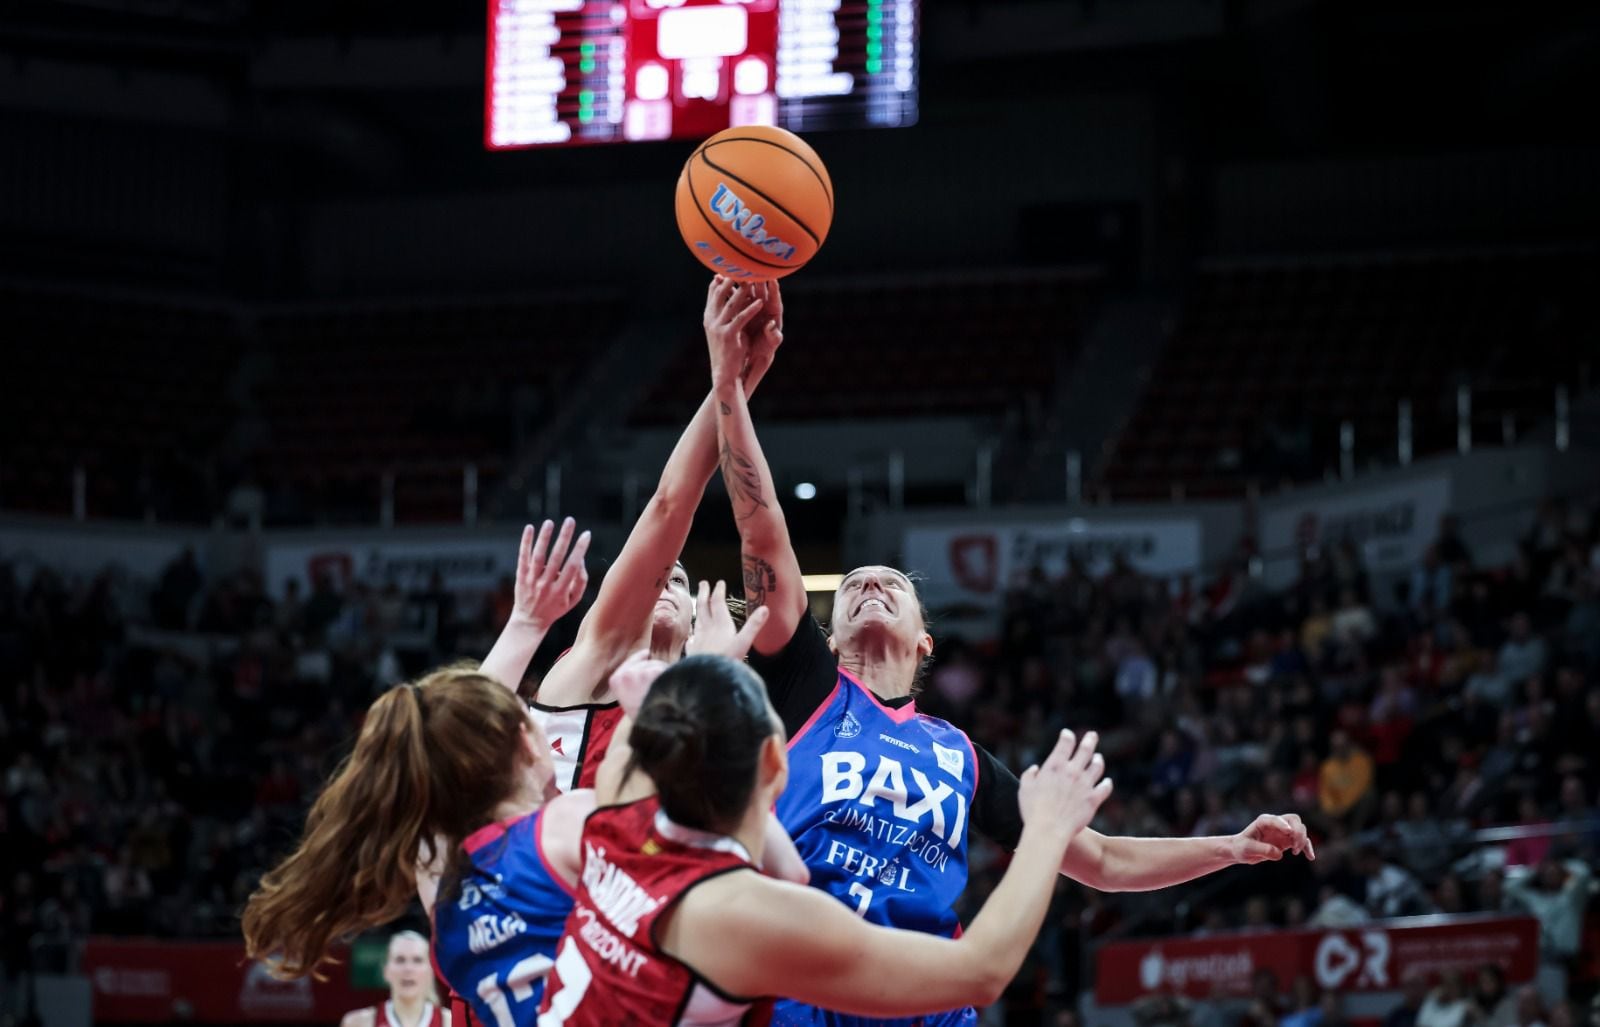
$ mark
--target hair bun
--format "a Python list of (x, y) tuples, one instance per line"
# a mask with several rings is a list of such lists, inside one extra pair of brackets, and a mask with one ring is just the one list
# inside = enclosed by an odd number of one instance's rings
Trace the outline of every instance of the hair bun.
[(701, 729), (690, 712), (672, 700), (647, 701), (633, 727), (630, 742), (642, 768), (653, 778), (660, 774), (682, 779), (681, 775), (693, 772), (704, 757)]

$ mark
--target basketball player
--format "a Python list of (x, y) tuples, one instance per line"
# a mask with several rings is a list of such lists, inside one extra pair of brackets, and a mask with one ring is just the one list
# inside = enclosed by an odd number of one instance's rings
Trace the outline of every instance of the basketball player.
[(382, 976), (389, 987), (389, 999), (381, 1005), (353, 1011), (342, 1017), (341, 1027), (451, 1027), (451, 1014), (440, 1007), (435, 989), (428, 940), (416, 931), (400, 931), (390, 937)]
[[(448, 667), (384, 693), (369, 707), (353, 752), (334, 774), (313, 806), (297, 849), (262, 878), (241, 919), (250, 958), (270, 960), (276, 975), (295, 978), (318, 971), (333, 940), (394, 920), (418, 894), (434, 922), (437, 965), (453, 992), (469, 1001), (473, 1018), (492, 1027), (515, 1027), (535, 1010), (578, 882), (580, 828), (597, 801), (591, 790), (578, 790), (546, 800), (554, 770), (549, 745), (525, 705), (509, 687), (474, 668)], [(763, 619), (756, 617), (724, 644), (741, 660)]]
[(1111, 791), (1091, 733), (1079, 745), (1066, 731), (1045, 763), (1026, 772), (1018, 789), (1019, 817), (1025, 824), (1006, 874), (966, 933), (959, 940), (879, 927), (854, 916), (819, 891), (750, 872), (762, 853), (764, 824), (789, 775), (784, 733), (758, 676), (741, 663), (721, 656), (693, 656), (668, 667), (659, 664), (630, 734), (634, 760), (656, 784), (657, 797), (596, 810), (584, 824), (582, 876), (538, 1020), (541, 1027), (716, 1025), (759, 1020), (750, 1007), (767, 996), (789, 995), (811, 1003), (868, 1015), (909, 1015), (966, 1003), (993, 1001), (1014, 975), (1042, 921), (1065, 849)]
[[(914, 584), (903, 572), (883, 566), (860, 567), (845, 576), (835, 595), (831, 635), (810, 616), (800, 571), (738, 374), (747, 340), (739, 334), (708, 332), (723, 474), (741, 537), (746, 602), (772, 610), (751, 657), (788, 732), (793, 778), (776, 809), (811, 870), (811, 881), (871, 922), (950, 936), (959, 926), (952, 906), (967, 882), (967, 828), (974, 827), (999, 845), (1013, 850), (1021, 837), (1016, 776), (957, 727), (918, 712), (913, 698), (917, 675), (934, 647)], [(1234, 865), (1281, 859), (1286, 852), (1315, 856), (1299, 817), (1263, 815), (1236, 836), (1204, 838), (1119, 838), (1085, 830), (1075, 837), (1059, 866), (1062, 875), (1105, 891), (1144, 891), (1176, 884)], [(846, 1022), (804, 1005), (779, 1004), (778, 1023)], [(772, 347), (781, 340), (781, 321), (767, 317), (759, 327)], [(964, 1008), (925, 1023), (974, 1023), (975, 1013)], [(771, 307), (782, 310), (774, 282)]]
[[(590, 787), (622, 715), (606, 686), (609, 676), (632, 652), (644, 647), (663, 660), (679, 657), (693, 628), (690, 579), (677, 560), (692, 524), (694, 513), (717, 465), (717, 439), (713, 408), (709, 396), (681, 435), (663, 471), (656, 490), (602, 582), (597, 597), (581, 623), (573, 647), (557, 661), (540, 686), (534, 710), (554, 748), (557, 783), (560, 788)], [(777, 336), (761, 334), (751, 337), (740, 351), (747, 358), (738, 373), (747, 391), (754, 389), (769, 369), (776, 352)], [(740, 309), (716, 311), (727, 318), (718, 327), (738, 333), (746, 329), (763, 307), (765, 290), (747, 290)], [(508, 645), (515, 645), (526, 625), (516, 625)], [(709, 331), (712, 308), (708, 300), (706, 316)]]

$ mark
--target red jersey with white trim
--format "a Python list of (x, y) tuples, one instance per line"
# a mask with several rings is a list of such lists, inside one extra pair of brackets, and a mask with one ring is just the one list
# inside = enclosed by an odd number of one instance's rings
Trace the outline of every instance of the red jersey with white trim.
[(581, 788), (594, 788), (596, 776), (618, 726), (624, 715), (619, 703), (612, 702), (569, 707), (550, 707), (535, 702), (529, 704), (534, 718), (550, 742), (557, 786), (563, 792)]
[(404, 1023), (395, 1010), (393, 1001), (389, 1000), (375, 1007), (374, 1027), (444, 1027), (444, 1020), (442, 1010), (432, 1002), (424, 1002), (422, 1013), (415, 1024)]
[(689, 966), (659, 949), (657, 926), (692, 888), (717, 875), (754, 868), (745, 848), (732, 838), (682, 827), (667, 819), (653, 796), (630, 804), (598, 809), (587, 818), (582, 838), (584, 860), (579, 889), (541, 1006), (540, 1023), (590, 1027), (612, 1027), (623, 1024), (659, 1027), (765, 1024), (770, 1017), (771, 1002), (724, 995)]

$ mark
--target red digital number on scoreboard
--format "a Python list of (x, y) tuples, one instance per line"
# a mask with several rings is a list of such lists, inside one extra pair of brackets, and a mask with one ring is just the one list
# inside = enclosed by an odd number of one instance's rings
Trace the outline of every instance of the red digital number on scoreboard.
[(848, 124), (901, 125), (915, 121), (916, 7), (912, 0), (490, 0), (486, 97), (486, 146), (499, 149), (677, 138), (702, 138), (732, 125), (773, 124), (797, 130)]

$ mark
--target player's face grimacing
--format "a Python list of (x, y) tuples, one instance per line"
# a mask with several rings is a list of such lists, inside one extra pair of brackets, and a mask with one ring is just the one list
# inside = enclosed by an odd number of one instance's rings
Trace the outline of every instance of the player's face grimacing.
[(932, 641), (926, 632), (919, 599), (914, 585), (904, 573), (889, 567), (874, 565), (857, 568), (846, 575), (836, 592), (832, 618), (834, 648), (841, 653), (852, 651), (866, 633), (885, 632), (909, 649), (931, 651)]
[(669, 574), (667, 582), (661, 591), (653, 611), (652, 634), (657, 637), (664, 636), (672, 652), (681, 652), (693, 630), (694, 602), (686, 569), (680, 564), (675, 564)]

